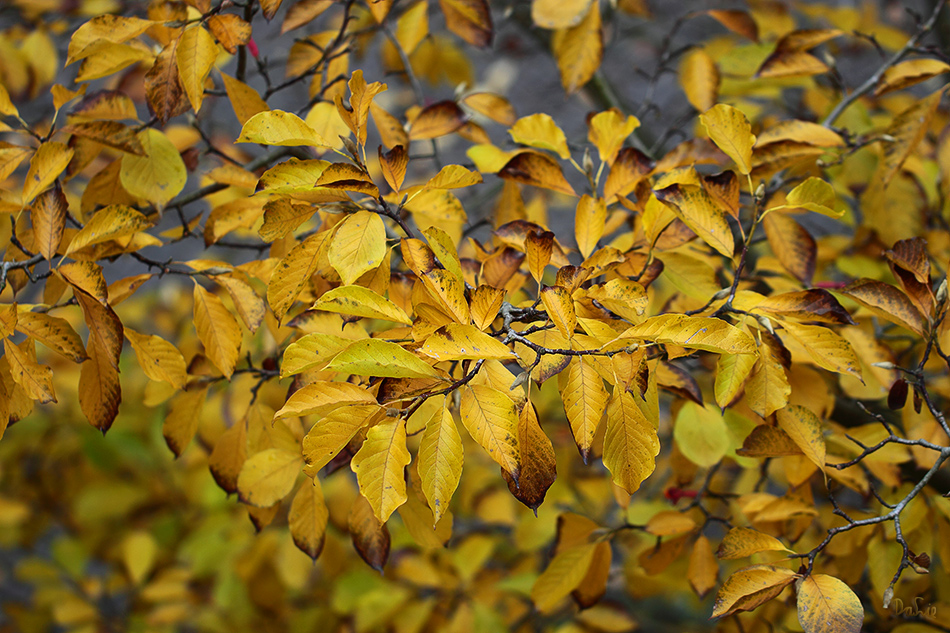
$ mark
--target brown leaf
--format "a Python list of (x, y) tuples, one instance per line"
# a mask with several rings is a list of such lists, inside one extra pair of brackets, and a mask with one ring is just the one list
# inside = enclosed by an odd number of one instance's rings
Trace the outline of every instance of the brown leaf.
[(755, 427), (745, 439), (741, 448), (737, 449), (737, 454), (749, 457), (778, 457), (803, 454), (801, 450), (791, 437), (780, 428), (765, 423)]
[(748, 12), (740, 10), (710, 10), (705, 13), (733, 32), (757, 43), (759, 40), (758, 27), (755, 21)]
[(397, 145), (387, 152), (383, 152), (382, 146), (378, 147), (378, 152), (380, 163), (384, 177), (394, 192), (398, 192), (401, 188), (404, 181), (409, 160), (409, 155), (405, 145)]
[(806, 229), (788, 215), (780, 212), (774, 212), (767, 214), (763, 222), (767, 239), (773, 252), (781, 264), (795, 277), (806, 284), (810, 284), (815, 271), (817, 252), (817, 245), (814, 239)]
[(409, 131), (409, 140), (417, 140), (434, 139), (451, 133), (459, 129), (465, 122), (467, 118), (461, 108), (453, 101), (441, 101), (424, 108), (413, 121)]
[(878, 281), (864, 278), (853, 282), (843, 289), (842, 293), (863, 305), (876, 314), (923, 337), (927, 329), (927, 322), (918, 309), (905, 293), (891, 285)]
[(856, 325), (850, 315), (832, 294), (823, 289), (811, 289), (807, 290), (779, 294), (768, 297), (758, 304), (755, 309), (804, 321), (811, 321), (825, 323)]
[(507, 470), (502, 469), (502, 473), (508, 485), (509, 490), (514, 497), (537, 514), (537, 509), (543, 501), (547, 491), (556, 479), (556, 465), (553, 445), (539, 424), (537, 412), (530, 402), (524, 405), (519, 416), (518, 431), (519, 437), (518, 442), (521, 452), (521, 464), (517, 483)]
[(381, 573), (388, 559), (390, 550), (390, 536), (387, 527), (377, 519), (368, 501), (361, 495), (357, 495), (350, 512), (348, 522), (348, 527), (356, 551), (366, 563)]
[(504, 179), (548, 189), (573, 196), (577, 195), (574, 190), (565, 178), (558, 163), (549, 156), (539, 153), (529, 151), (520, 153), (514, 157), (498, 172), (498, 176)]
[(35, 199), (31, 208), (31, 216), (34, 232), (34, 243), (37, 249), (47, 260), (51, 260), (56, 254), (64, 233), (68, 203), (60, 185), (56, 183), (54, 187), (41, 194)]
[(109, 353), (101, 350), (98, 345), (92, 344), (87, 347), (89, 359), (81, 365), (79, 384), (79, 401), (81, 409), (91, 424), (104, 434), (108, 431), (117, 415), (121, 398), (121, 389), (117, 370)]
[(470, 44), (480, 47), (490, 46), (492, 41), (493, 29), (491, 14), (487, 0), (438, 0), (443, 12), (448, 29)]
[(165, 47), (156, 59), (154, 64), (144, 77), (144, 82), (149, 108), (163, 125), (170, 119), (187, 111), (190, 105), (185, 95), (179, 76), (179, 72), (176, 58), (178, 39)]

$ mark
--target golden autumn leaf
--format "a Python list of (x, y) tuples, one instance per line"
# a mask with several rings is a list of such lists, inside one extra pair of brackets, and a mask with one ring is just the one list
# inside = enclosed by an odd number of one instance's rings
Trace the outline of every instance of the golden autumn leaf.
[(323, 548), (329, 516), (321, 486), (317, 479), (311, 481), (304, 481), (294, 496), (288, 515), (288, 526), (295, 545), (314, 560), (319, 556)]
[(531, 597), (537, 609), (542, 613), (550, 613), (583, 581), (593, 559), (598, 543), (585, 543), (566, 549), (558, 553), (544, 571), (537, 579), (531, 589)]
[(759, 531), (743, 527), (734, 527), (723, 537), (716, 554), (722, 560), (744, 558), (763, 551), (790, 551), (779, 540), (774, 537)]
[(655, 468), (655, 459), (659, 452), (660, 446), (656, 428), (653, 422), (647, 419), (628, 391), (615, 389), (608, 402), (606, 410), (606, 431), (604, 439), (603, 463), (611, 473), (613, 482), (630, 494), (636, 492), (644, 480), (652, 474)]
[(369, 429), (362, 446), (351, 461), (351, 468), (356, 475), (361, 493), (370, 503), (377, 518), (381, 523), (385, 523), (393, 512), (407, 500), (404, 469), (410, 462), (410, 455), (406, 447), (406, 432), (405, 419), (387, 417)]
[(421, 140), (434, 139), (457, 131), (467, 120), (465, 114), (454, 101), (441, 101), (426, 107), (413, 120), (408, 132), (408, 139), (413, 140)]
[(487, 451), (492, 459), (497, 463), (517, 482), (521, 461), (518, 430), (519, 418), (514, 402), (502, 391), (483, 385), (466, 386), (462, 391), (460, 409), (461, 421), (473, 439)]
[(690, 104), (699, 112), (706, 112), (715, 106), (717, 100), (720, 81), (720, 75), (718, 69), (708, 53), (701, 49), (697, 49), (683, 57), (680, 68), (680, 83)]
[(682, 221), (708, 244), (722, 255), (730, 258), (734, 255), (735, 245), (733, 235), (725, 214), (702, 187), (673, 184), (654, 192), (657, 199), (671, 208)]
[(802, 451), (804, 455), (820, 469), (824, 471), (825, 465), (826, 446), (821, 420), (810, 410), (800, 405), (790, 405), (776, 412), (778, 427), (786, 433)]
[(169, 449), (179, 458), (196, 433), (202, 409), (205, 403), (208, 389), (204, 388), (195, 388), (178, 393), (173, 399), (163, 425), (162, 432)]
[(315, 477), (317, 472), (332, 460), (339, 452), (343, 450), (360, 429), (374, 421), (380, 412), (379, 404), (350, 404), (343, 402), (332, 408), (317, 421), (304, 438), (302, 448), (305, 461), (304, 472), (311, 477)]
[(558, 374), (558, 384), (566, 415), (570, 425), (578, 449), (586, 464), (589, 457), (596, 433), (607, 408), (608, 395), (600, 375), (583, 356), (572, 360), (567, 370)]
[(136, 332), (128, 328), (124, 328), (124, 335), (134, 349), (143, 372), (151, 379), (167, 382), (177, 389), (183, 388), (187, 379), (187, 370), (184, 358), (179, 350), (171, 343), (156, 335), (147, 335)]
[(651, 317), (639, 325), (629, 328), (620, 336), (642, 340), (651, 340), (661, 343), (667, 343), (712, 352), (730, 354), (752, 354), (756, 352), (755, 340), (742, 330), (720, 319), (671, 314)]
[(428, 337), (419, 351), (424, 354), (440, 361), (449, 360), (478, 359), (494, 359), (505, 360), (517, 358), (515, 352), (498, 340), (484, 333), (475, 326), (450, 323), (440, 328)]
[(445, 17), (446, 25), (448, 29), (470, 44), (480, 47), (490, 46), (493, 38), (493, 26), (490, 8), (488, 0), (439, 0), (440, 6)]
[(225, 50), (232, 54), (237, 53), (237, 47), (245, 45), (250, 38), (252, 30), (251, 25), (235, 14), (217, 14), (209, 17), (207, 24), (210, 31)]
[(561, 77), (562, 84), (566, 92), (570, 94), (578, 91), (592, 78), (599, 68), (603, 59), (604, 43), (599, 2), (588, 2), (588, 8), (582, 20), (575, 25), (557, 30), (553, 35), (551, 41), (552, 52), (557, 62)]
[(564, 176), (559, 165), (551, 158), (542, 154), (528, 151), (517, 154), (506, 163), (498, 172), (499, 177), (516, 182), (552, 190), (569, 195), (576, 196), (575, 192)]
[(323, 247), (327, 234), (323, 233), (318, 233), (309, 237), (298, 244), (287, 254), (274, 270), (268, 284), (267, 295), (267, 301), (278, 320), (282, 321), (307, 282), (316, 270), (320, 251)]
[(418, 460), (418, 469), (424, 495), (432, 511), (434, 526), (440, 519), (448, 510), (449, 504), (461, 478), (463, 458), (463, 445), (446, 398), (438, 412), (430, 418), (426, 424), (419, 447)]
[(798, 597), (797, 606), (799, 622), (806, 633), (858, 633), (862, 630), (864, 618), (864, 610), (860, 600), (846, 583), (837, 578), (822, 574), (812, 574), (797, 582)]
[(752, 168), (752, 155), (756, 137), (751, 132), (751, 126), (745, 114), (733, 107), (725, 104), (719, 104), (700, 115), (700, 119), (703, 124), (710, 139), (725, 153), (733, 160), (742, 174), (749, 174)]
[(236, 319), (217, 296), (195, 282), (194, 289), (194, 320), (197, 333), (208, 357), (227, 379), (231, 378), (240, 354), (242, 339), (240, 327)]
[(891, 285), (879, 281), (868, 279), (858, 279), (847, 286), (841, 291), (844, 295), (856, 301), (876, 314), (904, 328), (923, 336), (928, 327), (924, 317), (910, 300), (905, 293)]
[(440, 378), (439, 373), (428, 364), (417, 356), (395, 343), (381, 340), (369, 339), (354, 342), (345, 349), (334, 356), (327, 366), (327, 369), (346, 374), (400, 378)]
[(9, 363), (11, 374), (16, 384), (23, 388), (30, 398), (41, 403), (57, 402), (52, 382), (52, 369), (46, 365), (41, 365), (36, 361), (34, 345), (31, 339), (23, 342), (26, 350), (8, 340), (4, 340), (4, 351)]
[(935, 59), (915, 59), (898, 63), (886, 69), (881, 78), (875, 91), (875, 95), (880, 95), (908, 87), (950, 71), (950, 65), (943, 61)]
[(87, 247), (107, 241), (129, 236), (151, 227), (152, 223), (141, 213), (130, 207), (122, 205), (112, 205), (97, 212), (71, 240), (65, 254), (69, 256)]
[(384, 225), (379, 215), (364, 210), (349, 215), (339, 225), (330, 242), (328, 250), (329, 261), (346, 285), (352, 284), (366, 272), (378, 266), (386, 252), (386, 237)]
[(147, 128), (139, 133), (138, 138), (145, 151), (145, 156), (123, 155), (119, 174), (122, 187), (133, 196), (152, 201), (157, 207), (163, 207), (183, 190), (187, 179), (187, 172), (183, 161), (178, 151), (165, 134), (153, 128)]
[(786, 568), (769, 565), (753, 565), (734, 572), (723, 584), (717, 596), (711, 617), (724, 617), (740, 611), (750, 611), (777, 596), (787, 586), (795, 581), (800, 575)]
[(673, 436), (681, 453), (689, 460), (698, 466), (708, 468), (719, 462), (727, 453), (730, 443), (729, 433), (724, 417), (720, 412), (693, 402), (686, 402), (680, 410), (674, 423)]
[(691, 552), (687, 574), (690, 583), (697, 595), (701, 598), (707, 594), (716, 584), (719, 568), (709, 540), (704, 535), (700, 535), (694, 544)]
[(570, 153), (564, 133), (549, 115), (544, 113), (538, 113), (519, 119), (509, 130), (509, 134), (514, 142), (531, 147), (553, 151), (562, 159), (570, 158)]
[(377, 319), (382, 319), (412, 325), (412, 321), (401, 308), (372, 290), (361, 286), (347, 285), (335, 288), (325, 293), (313, 304), (312, 309)]
[(301, 455), (282, 448), (268, 448), (249, 457), (244, 463), (238, 479), (239, 496), (243, 502), (256, 507), (265, 508), (278, 502), (290, 493), (300, 473), (303, 462)]
[(297, 115), (280, 110), (265, 110), (253, 115), (244, 122), (241, 133), (235, 143), (256, 143), (277, 146), (301, 146), (328, 147), (332, 145)]
[(222, 72), (221, 75), (229, 101), (242, 128), (249, 120), (259, 113), (268, 111), (270, 109), (267, 104), (260, 96), (258, 92), (245, 83)]
[(196, 26), (184, 31), (176, 49), (176, 62), (178, 67), (180, 80), (186, 94), (196, 113), (200, 110), (204, 96), (204, 84), (214, 64), (218, 49), (216, 44), (210, 33), (201, 26)]
[(25, 177), (22, 195), (22, 202), (25, 206), (32, 202), (35, 197), (51, 186), (66, 168), (74, 154), (74, 150), (63, 143), (53, 142), (46, 142), (40, 145), (30, 160), (30, 167)]

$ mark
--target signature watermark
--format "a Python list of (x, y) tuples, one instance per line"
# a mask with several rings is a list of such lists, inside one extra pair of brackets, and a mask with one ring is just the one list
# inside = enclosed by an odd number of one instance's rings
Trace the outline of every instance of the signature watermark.
[(894, 598), (891, 606), (899, 616), (914, 617), (920, 616), (927, 617), (936, 618), (937, 614), (937, 609), (935, 605), (931, 604), (924, 605), (922, 596), (916, 597), (906, 606), (900, 598)]

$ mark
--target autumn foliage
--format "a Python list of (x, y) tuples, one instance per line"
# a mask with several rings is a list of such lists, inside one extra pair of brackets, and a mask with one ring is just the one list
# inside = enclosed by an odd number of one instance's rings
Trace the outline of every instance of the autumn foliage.
[[(941, 104), (948, 61), (943, 0), (914, 12), (749, 0), (742, 8), (709, 9), (640, 0), (151, 0), (11, 0), (0, 14), (0, 221), (5, 245), (0, 270), (0, 573), (1, 629), (84, 631), (623, 631), (634, 630), (833, 633), (945, 631), (950, 611), (950, 423), (950, 334), (946, 275), (950, 254), (950, 114)], [(558, 87), (519, 103), (513, 79)]]

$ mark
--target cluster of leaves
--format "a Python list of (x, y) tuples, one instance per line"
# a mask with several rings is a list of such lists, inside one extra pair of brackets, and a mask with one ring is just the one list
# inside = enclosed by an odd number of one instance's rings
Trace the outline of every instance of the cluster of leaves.
[[(867, 11), (749, 1), (748, 9), (690, 11), (665, 26), (638, 108), (629, 107), (608, 79), (609, 54), (652, 19), (645, 1), (538, 0), (505, 9), (483, 0), (220, 0), (154, 0), (145, 7), (93, 1), (65, 3), (21, 1), (16, 24), (0, 34), (0, 209), (7, 246), (0, 267), (0, 469), (2, 546), (28, 552), (10, 573), (35, 592), (4, 610), (24, 631), (56, 624), (69, 630), (384, 630), (629, 630), (690, 592), (699, 598), (675, 628), (699, 627), (710, 615), (722, 631), (859, 632), (863, 625), (906, 633), (942, 630), (936, 614), (950, 609), (947, 574), (927, 574), (950, 563), (950, 502), (944, 465), (950, 454), (946, 262), (950, 261), (950, 137), (937, 78), (950, 69), (941, 49), (925, 45), (945, 2), (902, 32)], [(592, 110), (581, 127), (543, 112), (518, 117), (519, 104), (475, 84), (474, 49), (490, 49), (501, 27), (548, 51), (564, 92)], [(654, 137), (640, 122), (660, 115), (661, 76), (676, 71), (689, 108), (681, 121)], [(838, 72), (836, 56), (875, 55), (874, 74), (857, 86)], [(279, 68), (260, 48), (299, 32)], [(679, 42), (679, 30), (699, 23), (716, 34), (700, 44)], [(215, 121), (236, 116), (239, 133)]]

